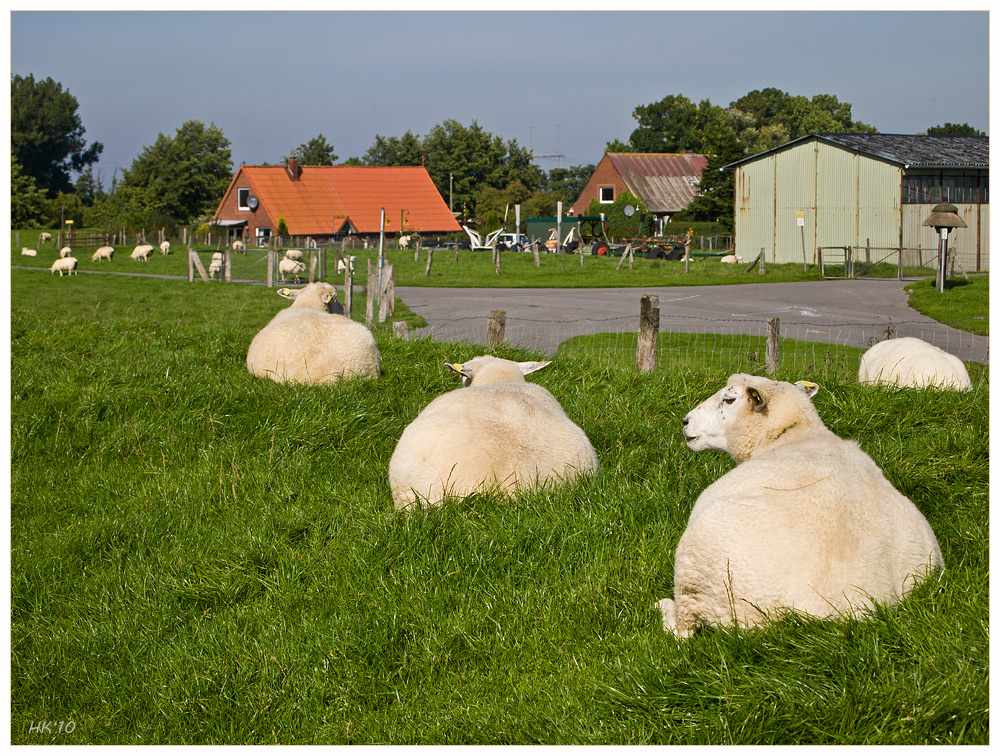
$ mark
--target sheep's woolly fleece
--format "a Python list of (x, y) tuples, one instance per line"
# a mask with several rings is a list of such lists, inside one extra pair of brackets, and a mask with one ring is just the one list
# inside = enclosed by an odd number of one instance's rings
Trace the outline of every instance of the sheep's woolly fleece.
[(933, 387), (963, 390), (971, 387), (971, 381), (964, 363), (957, 357), (929, 343), (915, 337), (900, 337), (886, 340), (874, 345), (862, 355), (859, 366), (858, 382), (870, 384), (880, 383), (913, 388)]
[(329, 383), (353, 376), (373, 378), (380, 374), (381, 358), (373, 336), (365, 326), (330, 310), (337, 306), (335, 287), (325, 282), (317, 282), (300, 289), (279, 288), (278, 295), (292, 300), (292, 305), (278, 312), (272, 319), (253, 339), (248, 349), (247, 366), (251, 373), (279, 382)]
[(549, 364), (545, 362), (518, 362), (482, 355), (462, 364), (448, 364), (449, 368), (462, 375), (464, 386), (435, 398), (403, 432), (389, 463), (389, 485), (397, 508), (410, 508), (417, 504), (438, 505), (448, 497), (463, 497), (477, 491), (496, 490), (507, 493), (551, 483), (568, 482), (598, 469), (598, 458), (587, 436), (567, 415), (555, 397), (544, 387), (526, 382), (524, 376)]
[(687, 638), (700, 626), (714, 624), (756, 626), (787, 609), (822, 618), (839, 618), (868, 611), (874, 602), (895, 603), (923, 577), (943, 564), (938, 542), (926, 519), (910, 500), (897, 491), (857, 443), (839, 438), (824, 425), (811, 401), (819, 387), (807, 381), (793, 384), (737, 373), (725, 387), (690, 412), (683, 420), (685, 440), (693, 451), (716, 450), (727, 451), (739, 465), (705, 489), (695, 503), (685, 531), (677, 547), (674, 569), (674, 598), (659, 601), (665, 630)]

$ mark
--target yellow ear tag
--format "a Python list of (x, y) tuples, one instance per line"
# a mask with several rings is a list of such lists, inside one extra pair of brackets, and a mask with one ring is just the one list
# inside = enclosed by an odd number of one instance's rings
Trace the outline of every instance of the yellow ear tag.
[(760, 404), (763, 403), (763, 398), (759, 391), (755, 388), (748, 388), (748, 394), (753, 402), (756, 404)]
[(804, 387), (811, 388), (817, 387), (817, 384), (814, 383), (809, 381), (804, 380), (800, 382)]

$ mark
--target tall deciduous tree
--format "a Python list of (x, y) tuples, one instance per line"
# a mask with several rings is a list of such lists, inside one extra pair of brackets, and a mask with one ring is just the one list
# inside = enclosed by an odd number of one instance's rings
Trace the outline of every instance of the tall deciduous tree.
[(986, 137), (986, 133), (976, 129), (967, 123), (957, 124), (947, 122), (943, 125), (940, 125), (928, 128), (926, 134), (932, 136), (975, 136)]
[(153, 191), (166, 214), (181, 223), (187, 223), (215, 209), (232, 178), (232, 161), (229, 141), (214, 123), (208, 126), (198, 121), (191, 120), (184, 123), (172, 137), (159, 134), (154, 144), (145, 148), (123, 175), (119, 188), (139, 188)]
[(33, 177), (36, 183), (50, 198), (54, 198), (58, 191), (71, 191), (70, 170), (80, 171), (98, 160), (104, 146), (98, 141), (88, 146), (84, 138), (85, 130), (77, 111), (79, 105), (77, 99), (51, 78), (36, 82), (33, 74), (22, 77), (14, 74), (11, 79), (11, 149), (25, 175)]
[(329, 144), (321, 132), (318, 136), (301, 145), (294, 151), (300, 164), (304, 165), (327, 166), (332, 166), (338, 158), (334, 151), (333, 145)]
[(11, 226), (16, 229), (33, 228), (41, 226), (45, 212), (45, 192), (38, 188), (34, 178), (23, 172), (16, 156), (12, 153), (11, 160)]
[(365, 165), (382, 167), (397, 166), (414, 166), (422, 164), (423, 148), (421, 139), (408, 130), (402, 137), (386, 137), (376, 134), (375, 143), (368, 149), (362, 161)]

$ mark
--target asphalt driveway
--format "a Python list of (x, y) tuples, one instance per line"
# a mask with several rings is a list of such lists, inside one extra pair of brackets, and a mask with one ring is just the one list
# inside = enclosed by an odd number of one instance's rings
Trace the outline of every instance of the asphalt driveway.
[(507, 342), (553, 355), (560, 342), (576, 335), (637, 330), (640, 296), (647, 294), (659, 296), (660, 331), (763, 334), (768, 317), (779, 317), (782, 337), (864, 348), (886, 337), (887, 332), (897, 336), (917, 336), (965, 360), (988, 362), (988, 338), (945, 326), (908, 307), (904, 286), (912, 281), (882, 280), (835, 281), (709, 286), (589, 289), (473, 289), (396, 287), (396, 295), (430, 324), (418, 334), (432, 333), (436, 339), (485, 343), (487, 313), (493, 310), (505, 310)]

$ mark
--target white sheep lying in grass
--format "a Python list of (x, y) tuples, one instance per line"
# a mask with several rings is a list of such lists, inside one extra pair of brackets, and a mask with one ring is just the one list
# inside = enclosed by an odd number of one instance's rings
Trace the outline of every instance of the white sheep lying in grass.
[(490, 356), (479, 356), (465, 363), (448, 366), (463, 376), (464, 386), (435, 398), (403, 432), (389, 463), (388, 478), (396, 508), (410, 508), (417, 504), (438, 505), (448, 496), (462, 497), (475, 492), (493, 489), (509, 493), (559, 481), (568, 482), (598, 469), (598, 458), (586, 434), (571, 421), (553, 395), (542, 386), (525, 382), (525, 375), (545, 367), (549, 362), (515, 362)]
[(704, 490), (695, 503), (677, 548), (674, 569), (674, 598), (659, 602), (665, 630), (687, 638), (702, 624), (754, 626), (787, 608), (820, 618), (839, 618), (872, 608), (872, 602), (894, 603), (930, 571), (943, 565), (936, 537), (921, 512), (889, 483), (876, 463), (852, 441), (842, 439), (827, 429), (810, 400), (819, 388), (810, 382), (789, 383), (737, 373), (724, 388), (692, 410), (682, 421), (687, 444), (693, 451), (716, 450), (728, 452), (738, 465)]
[(22, 247), (21, 252), (21, 256), (29, 256), (33, 257), (37, 256), (37, 250), (24, 247)]
[(737, 255), (733, 254), (722, 256), (719, 261), (720, 263), (731, 264), (742, 262), (742, 261)]
[(161, 242), (159, 246), (160, 246), (160, 250), (163, 255), (167, 255), (170, 253), (170, 249), (171, 245), (169, 241), (165, 240), (165, 241)]
[(886, 340), (874, 345), (863, 354), (860, 361), (858, 380), (862, 383), (870, 384), (881, 383), (913, 388), (934, 387), (963, 390), (971, 387), (971, 381), (964, 363), (957, 357), (933, 345), (915, 337), (900, 337)]
[(296, 283), (300, 280), (300, 273), (305, 272), (306, 266), (304, 262), (291, 259), (286, 257), (280, 260), (278, 264), (279, 277), (283, 281), (287, 280), (287, 275), (292, 275)]
[(76, 257), (71, 256), (66, 257), (60, 257), (54, 261), (50, 269), (51, 273), (59, 272), (60, 277), (62, 277), (64, 272), (68, 275), (78, 274), (77, 267), (78, 262)]
[(290, 249), (285, 252), (284, 258), (299, 261), (303, 261), (303, 251), (296, 249)]
[(60, 258), (66, 258), (72, 256), (72, 250), (69, 246), (65, 246), (61, 248), (59, 254)]
[(280, 311), (252, 340), (247, 355), (247, 367), (251, 373), (277, 382), (328, 383), (355, 376), (374, 378), (379, 375), (381, 367), (380, 353), (371, 332), (363, 325), (333, 311), (339, 308), (335, 286), (324, 282), (316, 282), (299, 289), (282, 288), (277, 292), (280, 296), (293, 300), (292, 305)]
[(154, 249), (153, 245), (145, 244), (136, 246), (130, 255), (130, 259), (137, 261), (142, 261), (147, 262)]
[(52, 242), (53, 238), (51, 234), (47, 232), (41, 232), (38, 238), (38, 246), (46, 242)]
[(96, 262), (104, 260), (112, 261), (114, 253), (114, 248), (111, 246), (102, 246), (95, 251), (92, 255), (92, 261)]

